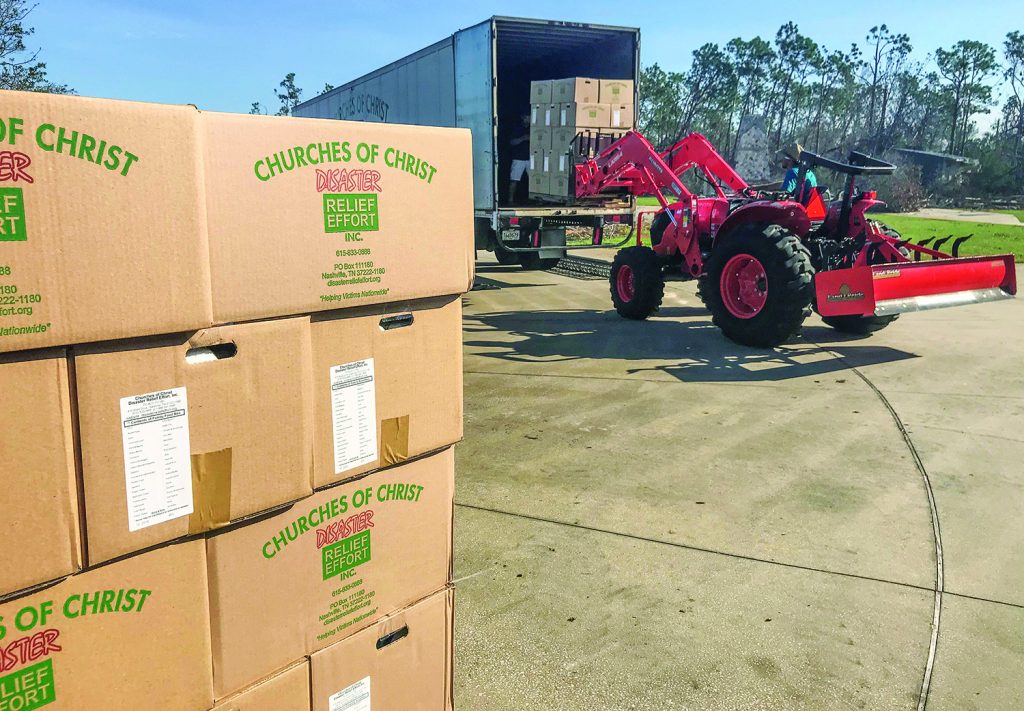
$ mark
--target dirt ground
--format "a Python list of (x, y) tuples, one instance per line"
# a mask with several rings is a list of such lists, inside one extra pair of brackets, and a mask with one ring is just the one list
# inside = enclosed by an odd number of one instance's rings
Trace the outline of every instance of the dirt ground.
[[(484, 263), (478, 270), (483, 288), (465, 297), (466, 437), (457, 450), (456, 533), (456, 704), (459, 709), (915, 709), (926, 686), (928, 709), (1024, 709), (1024, 304), (1018, 300), (909, 315), (869, 339), (848, 339), (812, 319), (800, 340), (772, 352), (742, 348), (724, 339), (711, 324), (690, 283), (669, 282), (663, 309), (648, 322), (626, 322), (611, 310), (607, 283)], [(937, 544), (941, 543), (942, 591), (936, 596)]]
[(899, 214), (906, 216), (942, 220), (949, 220), (974, 222), (1003, 225), (1021, 225), (1020, 220), (1015, 215), (1006, 213), (979, 211), (944, 208), (926, 208), (918, 211)]

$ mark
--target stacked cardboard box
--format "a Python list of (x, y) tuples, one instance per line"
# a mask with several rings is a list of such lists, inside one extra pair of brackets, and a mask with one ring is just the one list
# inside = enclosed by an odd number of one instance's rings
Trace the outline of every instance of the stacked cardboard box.
[[(531, 197), (565, 199), (571, 193), (575, 160), (582, 149), (584, 157), (591, 157), (634, 126), (633, 84), (632, 80), (593, 79), (575, 77), (565, 79), (531, 82), (531, 131), (530, 138), (531, 156), (529, 179)], [(583, 135), (585, 148), (577, 150), (573, 140), (579, 135)]]
[(470, 138), (461, 130), (204, 113), (181, 107), (0, 91), (5, 109), (0, 127), (0, 384), (6, 416), (0, 431), (0, 463), (6, 492), (0, 508), (0, 690), (8, 709), (330, 709), (372, 698), (402, 707), (410, 673), (435, 709), (451, 707), (451, 576), (454, 443), (462, 437), (461, 300), (473, 277)]

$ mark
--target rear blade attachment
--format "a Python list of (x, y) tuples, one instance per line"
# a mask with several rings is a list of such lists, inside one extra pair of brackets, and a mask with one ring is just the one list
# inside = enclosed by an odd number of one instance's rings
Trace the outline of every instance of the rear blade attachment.
[(854, 315), (880, 316), (1007, 299), (1016, 295), (1016, 276), (1013, 255), (940, 259), (925, 261), (891, 263), (820, 272), (814, 277), (818, 310), (824, 316)]

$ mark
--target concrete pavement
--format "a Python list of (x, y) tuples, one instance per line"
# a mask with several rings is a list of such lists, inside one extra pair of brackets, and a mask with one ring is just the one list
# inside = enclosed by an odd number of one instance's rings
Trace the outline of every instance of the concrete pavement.
[(932, 519), (922, 473), (885, 403), (895, 409), (931, 481), (941, 529), (945, 584), (928, 708), (1019, 708), (1024, 704), (1024, 484), (1024, 337), (1024, 304), (1015, 301), (906, 316), (871, 339), (850, 340), (813, 320), (800, 340), (772, 352), (732, 345), (713, 328), (690, 283), (669, 282), (663, 310), (647, 323), (622, 320), (612, 311), (606, 281), (588, 281), (494, 265), (480, 267), (480, 277), (492, 287), (466, 296), (466, 439), (458, 448), (456, 528), (456, 703), (464, 709), (916, 708), (932, 637), (936, 564)]

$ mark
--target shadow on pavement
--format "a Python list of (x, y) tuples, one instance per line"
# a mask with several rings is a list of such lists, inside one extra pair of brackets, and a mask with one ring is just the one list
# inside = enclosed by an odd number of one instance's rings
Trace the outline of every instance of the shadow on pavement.
[(802, 336), (776, 349), (757, 349), (741, 346), (726, 339), (712, 323), (706, 309), (691, 307), (666, 307), (648, 321), (632, 321), (621, 318), (613, 311), (584, 310), (522, 311), (464, 315), (466, 346), (485, 349), (474, 356), (520, 363), (548, 363), (593, 360), (637, 361), (635, 368), (625, 364), (623, 374), (661, 371), (686, 382), (769, 382), (844, 371), (850, 368), (915, 358), (916, 354), (880, 345), (853, 345), (854, 340), (825, 327), (806, 326)]

